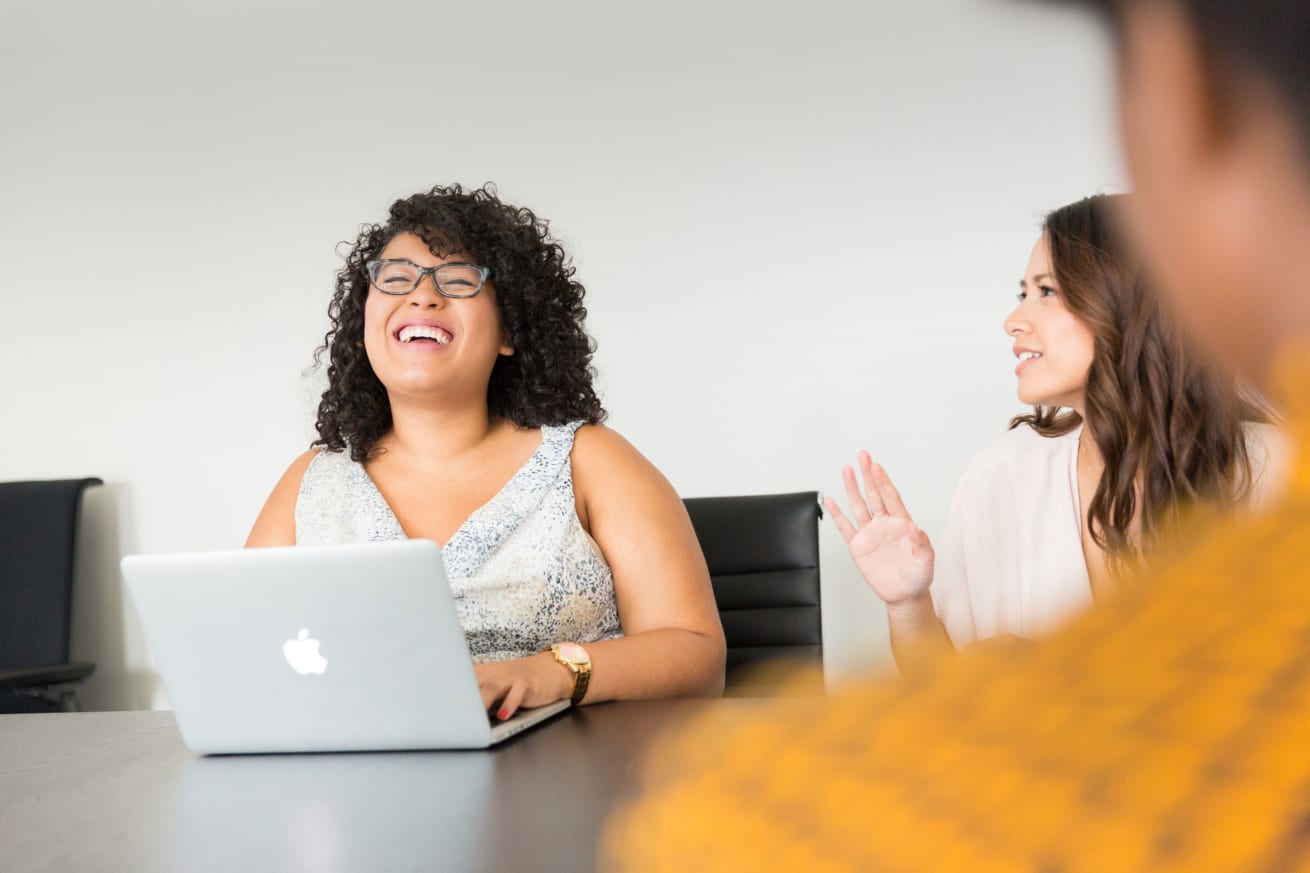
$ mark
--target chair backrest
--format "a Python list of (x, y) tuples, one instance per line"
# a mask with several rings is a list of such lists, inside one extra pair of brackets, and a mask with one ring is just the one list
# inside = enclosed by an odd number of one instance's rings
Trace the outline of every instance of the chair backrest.
[(727, 643), (727, 693), (731, 693), (751, 668), (779, 659), (806, 659), (822, 663), (818, 522), (821, 515), (816, 491), (789, 494), (693, 498), (684, 501), (707, 561)]
[(69, 653), (74, 553), (81, 497), (86, 486), (103, 484), (99, 478), (69, 480), (0, 483), (0, 668), (37, 667), (68, 662)]

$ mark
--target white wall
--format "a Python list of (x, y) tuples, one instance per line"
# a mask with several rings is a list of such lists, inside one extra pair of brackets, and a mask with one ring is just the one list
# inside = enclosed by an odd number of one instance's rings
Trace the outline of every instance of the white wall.
[[(325, 327), (337, 243), (383, 215), (390, 200), (438, 183), (498, 181), (505, 196), (548, 215), (575, 255), (588, 298), (610, 423), (654, 460), (685, 496), (840, 488), (839, 467), (865, 446), (889, 467), (925, 528), (938, 530), (958, 472), (1018, 408), (1002, 321), (1043, 211), (1118, 183), (1104, 46), (1085, 19), (999, 0), (895, 2), (434, 3), (141, 3), (7, 4), (0, 44), (0, 388), (0, 479), (101, 475), (110, 485), (89, 495), (75, 626), (75, 655), (101, 662), (88, 707), (139, 707), (163, 700), (116, 570), (121, 554), (238, 547), (280, 471), (311, 440), (315, 379), (304, 372)], [(824, 525), (825, 630), (830, 674), (838, 679), (886, 660), (885, 624), (876, 601), (851, 569), (833, 528)]]

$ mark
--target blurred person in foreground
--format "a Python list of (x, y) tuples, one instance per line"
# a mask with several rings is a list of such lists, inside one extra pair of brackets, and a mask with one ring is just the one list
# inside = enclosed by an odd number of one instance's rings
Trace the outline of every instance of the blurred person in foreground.
[(1137, 192), (1133, 227), (1165, 300), (1203, 348), (1259, 386), (1287, 420), (1296, 453), (1281, 497), (1264, 516), (1204, 524), (1108, 603), (1041, 643), (963, 657), (921, 682), (859, 688), (816, 704), (776, 704), (749, 714), (708, 716), (659, 748), (648, 769), (648, 794), (613, 820), (602, 848), (602, 865), (627, 870), (667, 870), (1270, 871), (1310, 870), (1310, 425), (1310, 6), (1301, 0), (1238, 3), (1221, 0), (1099, 1), (1118, 43), (1122, 140)]

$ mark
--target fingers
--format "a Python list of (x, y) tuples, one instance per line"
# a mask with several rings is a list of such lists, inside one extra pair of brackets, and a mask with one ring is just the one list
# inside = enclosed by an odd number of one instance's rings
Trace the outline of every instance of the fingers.
[(824, 502), (825, 508), (845, 541), (849, 543), (857, 533), (856, 529), (840, 510), (835, 500), (829, 497), (825, 497)]
[(572, 690), (571, 680), (564, 688), (560, 678), (569, 674), (557, 663), (548, 651), (533, 656), (492, 663), (473, 665), (484, 708), (492, 715), (502, 721), (511, 717), (521, 708), (545, 705), (559, 699), (567, 699)]
[(479, 681), (479, 688), (484, 709), (490, 712), (495, 704), (504, 695), (503, 687), (498, 684), (486, 681)]
[(907, 527), (906, 532), (907, 537), (910, 547), (910, 557), (917, 559), (921, 554), (926, 541), (926, 536), (917, 526), (910, 522)]
[(907, 520), (907, 533), (911, 548), (910, 554), (913, 559), (920, 560), (926, 555), (931, 555), (931, 545), (928, 535), (912, 521)]
[(876, 467), (873, 463), (871, 457), (867, 451), (861, 450), (858, 455), (858, 460), (865, 489), (866, 497), (870, 510), (874, 516), (886, 515), (890, 514), (888, 509), (884, 504), (874, 472)]
[(873, 463), (867, 452), (862, 452), (860, 458), (867, 491), (871, 494), (877, 494), (879, 502), (886, 513), (895, 517), (909, 519), (910, 516), (898, 491), (883, 467)]
[(508, 685), (504, 678), (497, 674), (497, 664), (474, 664), (475, 677), (478, 683), (484, 709), (491, 712), (496, 703), (506, 696), (507, 688), (512, 689), (512, 685)]
[(522, 704), (528, 690), (528, 684), (523, 678), (514, 681), (501, 704), (500, 708), (497, 712), (497, 717), (502, 721), (512, 717), (517, 710)]
[(856, 482), (854, 471), (850, 466), (842, 467), (843, 482), (856, 527), (863, 527), (871, 518), (870, 508), (860, 490)]

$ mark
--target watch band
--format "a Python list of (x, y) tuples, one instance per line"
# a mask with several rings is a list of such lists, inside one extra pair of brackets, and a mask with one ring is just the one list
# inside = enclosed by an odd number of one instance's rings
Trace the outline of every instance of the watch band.
[(571, 703), (575, 705), (581, 702), (588, 689), (591, 671), (590, 658), (582, 648), (576, 644), (569, 644), (583, 652), (585, 660), (574, 660), (565, 655), (560, 644), (556, 643), (551, 646), (550, 651), (555, 660), (571, 672), (573, 676), (573, 690), (571, 696)]
[(575, 705), (579, 704), (584, 697), (588, 689), (591, 672), (589, 663), (585, 668), (575, 667), (574, 672), (574, 686), (573, 693), (571, 697), (571, 703)]

